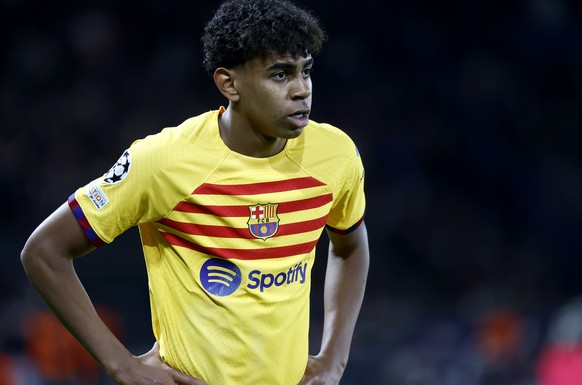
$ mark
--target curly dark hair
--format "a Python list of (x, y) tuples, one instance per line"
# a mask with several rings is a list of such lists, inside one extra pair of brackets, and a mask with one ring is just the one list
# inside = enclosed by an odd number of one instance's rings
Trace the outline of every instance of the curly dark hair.
[(295, 5), (285, 0), (228, 0), (221, 4), (211, 20), (207, 24), (202, 38), (203, 48), (203, 64), (206, 71), (211, 75), (218, 67), (233, 68), (257, 57), (264, 57), (269, 54), (314, 55), (319, 52), (326, 38), (326, 34), (320, 26), (318, 21), (309, 11), (299, 8)]

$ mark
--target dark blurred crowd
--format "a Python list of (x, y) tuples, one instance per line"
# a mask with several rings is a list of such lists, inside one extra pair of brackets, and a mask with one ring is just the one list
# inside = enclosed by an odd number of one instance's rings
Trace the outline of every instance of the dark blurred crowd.
[[(413, 385), (576, 385), (582, 384), (582, 140), (582, 3), (574, 0), (358, 1), (299, 1), (315, 12), (326, 28), (330, 39), (315, 64), (313, 120), (333, 123), (352, 135), (366, 163), (367, 221), (373, 259), (368, 288), (344, 384)], [(200, 35), (218, 1), (174, 2), (157, 0), (60, 2), (0, 0), (0, 241), (0, 385), (86, 385), (109, 384), (88, 356), (87, 360), (50, 315), (28, 283), (17, 256), (30, 232), (77, 187), (106, 172), (130, 142), (225, 103), (201, 67)], [(147, 281), (136, 232), (130, 232), (114, 244), (78, 262), (79, 276), (123, 340), (137, 355), (153, 344), (148, 310)], [(321, 279), (314, 284), (313, 339), (321, 332)], [(323, 273), (325, 261), (321, 257), (315, 273)]]

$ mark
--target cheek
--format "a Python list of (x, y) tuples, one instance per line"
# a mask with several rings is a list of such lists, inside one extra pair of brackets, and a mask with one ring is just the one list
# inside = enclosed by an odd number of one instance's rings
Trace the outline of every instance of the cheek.
[(277, 111), (284, 109), (285, 97), (277, 90), (270, 89), (266, 89), (258, 95), (256, 95), (255, 104), (257, 108), (262, 109), (264, 116), (277, 115)]
[(280, 116), (281, 111), (285, 111), (286, 95), (286, 90), (283, 86), (277, 87), (277, 85), (267, 84), (262, 83), (247, 89), (245, 93), (240, 95), (244, 99), (247, 107), (247, 111), (251, 112), (256, 118), (269, 119), (267, 120)]

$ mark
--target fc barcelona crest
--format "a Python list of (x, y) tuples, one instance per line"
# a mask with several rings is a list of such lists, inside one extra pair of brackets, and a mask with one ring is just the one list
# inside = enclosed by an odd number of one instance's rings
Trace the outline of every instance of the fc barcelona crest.
[(250, 233), (255, 237), (265, 240), (273, 236), (277, 233), (279, 225), (279, 218), (277, 215), (278, 204), (273, 204), (269, 203), (267, 204), (258, 204), (249, 206), (250, 213), (248, 223)]

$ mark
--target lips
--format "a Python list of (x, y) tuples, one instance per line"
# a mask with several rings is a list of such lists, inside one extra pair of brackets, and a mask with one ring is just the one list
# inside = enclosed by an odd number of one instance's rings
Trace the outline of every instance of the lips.
[(311, 110), (299, 110), (301, 111), (297, 111), (289, 115), (291, 117), (295, 119), (305, 119), (309, 117), (310, 111)]

